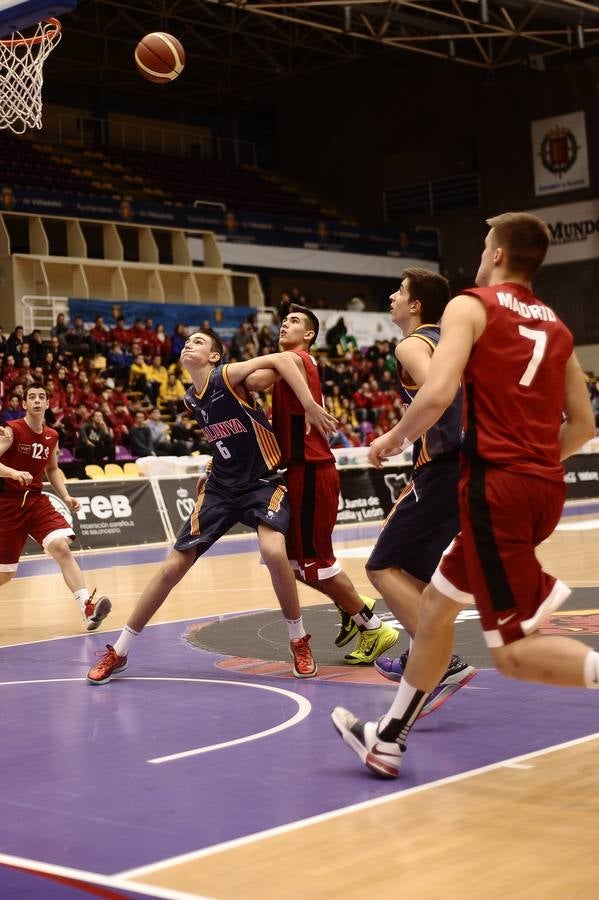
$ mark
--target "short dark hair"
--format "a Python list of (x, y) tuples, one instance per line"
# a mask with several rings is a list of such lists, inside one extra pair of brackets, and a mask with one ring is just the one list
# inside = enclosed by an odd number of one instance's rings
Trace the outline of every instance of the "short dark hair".
[(307, 306), (303, 306), (299, 303), (289, 303), (289, 311), (284, 315), (288, 316), (290, 312), (295, 312), (299, 313), (307, 319), (310, 324), (310, 328), (314, 331), (314, 336), (308, 345), (310, 348), (318, 336), (318, 331), (320, 327), (320, 323), (317, 316)]
[(37, 382), (33, 382), (35, 383), (30, 384), (26, 387), (24, 396), (26, 398), (30, 390), (43, 390), (47, 397), (47, 390), (44, 384)]
[(212, 352), (217, 352), (220, 358), (218, 362), (222, 361), (224, 354), (224, 346), (218, 334), (211, 328), (198, 329), (198, 332), (207, 336), (211, 339)]
[(499, 247), (505, 251), (507, 268), (516, 274), (522, 275), (528, 278), (532, 277), (544, 261), (550, 241), (550, 233), (546, 224), (538, 217), (530, 213), (517, 213), (509, 212), (487, 219), (487, 223), (495, 232), (495, 247)]
[(450, 297), (449, 282), (440, 274), (421, 267), (409, 267), (402, 272), (402, 279), (410, 278), (410, 297), (421, 302), (421, 316), (423, 323), (436, 324), (441, 318)]

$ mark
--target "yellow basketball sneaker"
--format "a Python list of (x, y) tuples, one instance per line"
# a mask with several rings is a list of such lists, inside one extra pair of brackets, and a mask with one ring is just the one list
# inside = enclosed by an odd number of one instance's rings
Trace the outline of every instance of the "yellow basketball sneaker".
[[(339, 609), (341, 619), (338, 632), (334, 642), (337, 647), (344, 647), (357, 635), (359, 631), (358, 627), (350, 615), (340, 608)], [(363, 595), (359, 595), (361, 599), (371, 612), (374, 609), (376, 601)]]
[(399, 634), (395, 629), (386, 624), (382, 623), (378, 629), (365, 630), (361, 632), (357, 643), (355, 649), (344, 657), (345, 663), (351, 665), (370, 665), (374, 663), (376, 659), (398, 640)]

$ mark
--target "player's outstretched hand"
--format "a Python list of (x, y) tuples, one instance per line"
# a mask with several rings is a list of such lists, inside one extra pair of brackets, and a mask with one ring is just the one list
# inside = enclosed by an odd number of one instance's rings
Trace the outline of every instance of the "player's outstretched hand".
[(404, 446), (404, 442), (396, 440), (393, 436), (393, 432), (390, 432), (375, 439), (370, 446), (368, 452), (367, 459), (370, 465), (380, 469), (389, 457), (401, 452)]
[(6, 438), (10, 436), (10, 429), (6, 426), (0, 425), (0, 438)]
[(27, 487), (31, 483), (33, 479), (33, 475), (26, 471), (13, 470), (14, 474), (10, 477), (14, 480), (22, 487)]
[(310, 433), (311, 427), (315, 427), (326, 439), (328, 435), (336, 432), (338, 424), (336, 418), (329, 413), (314, 400), (309, 408), (305, 408), (306, 434)]
[(66, 497), (65, 496), (64, 501), (68, 508), (73, 512), (77, 512), (81, 507), (80, 501), (70, 495)]

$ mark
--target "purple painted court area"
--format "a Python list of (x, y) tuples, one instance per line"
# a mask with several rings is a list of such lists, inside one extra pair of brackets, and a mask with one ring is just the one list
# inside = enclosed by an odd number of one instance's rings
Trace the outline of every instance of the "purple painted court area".
[(134, 891), (103, 887), (93, 884), (50, 874), (14, 868), (0, 864), (0, 896), (14, 900), (63, 900), (90, 900), (90, 897), (101, 898), (105, 900), (147, 900), (148, 894), (140, 894)]
[[(393, 695), (394, 687), (280, 679), (235, 678), (236, 684), (224, 684), (230, 677), (214, 667), (220, 656), (193, 648), (183, 640), (185, 622), (149, 627), (137, 642), (127, 673), (106, 686), (88, 686), (82, 679), (95, 653), (111, 635), (87, 636), (0, 649), (3, 789), (0, 800), (0, 852), (102, 874), (112, 874), (429, 782), (586, 735), (596, 730), (596, 706), (589, 692), (544, 688), (509, 682), (486, 670), (444, 707), (415, 727), (399, 782), (382, 781), (371, 775), (337, 736), (329, 720), (330, 709), (341, 703), (364, 717), (382, 714)], [(251, 735), (289, 720), (299, 709), (293, 698), (243, 685), (251, 681), (300, 694), (312, 704), (311, 713), (297, 725), (264, 738), (162, 764), (149, 764), (149, 759)], [(193, 679), (215, 679), (216, 684)]]

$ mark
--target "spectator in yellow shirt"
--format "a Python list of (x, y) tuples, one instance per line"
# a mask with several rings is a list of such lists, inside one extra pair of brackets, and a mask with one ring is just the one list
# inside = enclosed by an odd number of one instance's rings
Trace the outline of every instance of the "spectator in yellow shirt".
[(182, 382), (173, 371), (167, 374), (167, 382), (160, 387), (159, 396), (159, 404), (164, 413), (168, 413), (174, 415), (183, 409), (183, 398), (186, 390)]
[(149, 370), (147, 377), (151, 400), (155, 404), (159, 395), (160, 390), (167, 382), (167, 370), (162, 364), (162, 360), (160, 355), (154, 355)]
[(143, 393), (149, 396), (150, 394), (148, 382), (148, 378), (150, 370), (144, 359), (143, 354), (140, 353), (135, 356), (134, 361), (131, 365), (129, 375), (129, 385), (130, 389)]

